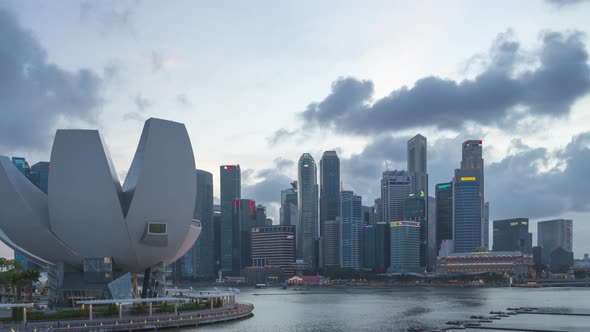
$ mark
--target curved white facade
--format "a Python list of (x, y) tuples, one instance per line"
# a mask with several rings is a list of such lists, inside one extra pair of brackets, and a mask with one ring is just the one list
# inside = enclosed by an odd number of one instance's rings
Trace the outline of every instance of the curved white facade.
[(45, 195), (27, 180), (6, 157), (0, 157), (0, 194), (2, 201), (0, 208), (0, 239), (12, 248), (20, 251), (39, 263), (64, 263), (81, 268), (84, 258), (111, 257), (117, 270), (136, 272), (142, 272), (147, 268), (160, 263), (169, 263), (181, 256), (193, 245), (200, 233), (200, 224), (192, 222), (196, 193), (196, 178), (194, 157), (187, 131), (183, 124), (153, 118), (146, 121), (137, 151), (123, 188), (121, 186), (102, 138), (97, 130), (57, 130), (51, 157), (51, 168), (49, 176), (49, 195)]

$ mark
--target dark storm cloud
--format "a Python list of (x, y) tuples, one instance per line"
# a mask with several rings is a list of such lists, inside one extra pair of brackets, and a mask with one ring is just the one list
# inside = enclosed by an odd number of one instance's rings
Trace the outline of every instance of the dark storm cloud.
[[(590, 132), (573, 138), (571, 142), (563, 149), (553, 153), (541, 148), (526, 150), (508, 157), (497, 163), (493, 163), (486, 169), (486, 179), (493, 179), (493, 185), (486, 188), (486, 196), (495, 206), (493, 210), (496, 216), (500, 218), (515, 216), (524, 216), (534, 218), (540, 218), (559, 215), (568, 212), (590, 212), (590, 204), (587, 194), (590, 183), (590, 179), (587, 175), (587, 169), (590, 164)], [(538, 165), (545, 165), (553, 158), (557, 158), (560, 162), (560, 167), (552, 167), (549, 171), (539, 172)]]
[(75, 119), (95, 123), (98, 109), (103, 101), (100, 95), (102, 79), (93, 72), (86, 69), (75, 71), (65, 70), (55, 64), (48, 62), (46, 52), (34, 35), (22, 27), (11, 12), (0, 9), (0, 146), (4, 152), (8, 150), (46, 148), (49, 144), (54, 125), (60, 119)]
[(268, 143), (268, 144), (273, 145), (279, 144), (295, 136), (298, 132), (297, 130), (291, 131), (287, 129), (283, 128), (281, 128), (276, 131), (269, 137), (266, 139)]
[[(505, 124), (507, 119), (512, 119), (514, 107), (522, 107), (528, 115), (560, 117), (568, 114), (573, 103), (590, 91), (590, 68), (587, 62), (588, 55), (580, 33), (567, 33), (548, 32), (541, 35), (542, 46), (535, 53), (535, 59), (525, 59), (521, 56), (520, 46), (509, 33), (500, 35), (494, 43), (488, 56), (485, 69), (473, 79), (458, 81), (431, 76), (420, 79), (411, 87), (405, 86), (372, 103), (373, 85), (370, 81), (362, 81), (355, 78), (341, 78), (332, 84), (332, 91), (323, 101), (311, 104), (300, 114), (305, 126), (312, 125), (334, 129), (343, 134), (373, 134), (428, 126), (440, 129), (461, 129), (469, 122), (487, 125)], [(523, 65), (527, 66), (534, 60), (539, 64), (533, 69), (514, 71)], [(286, 133), (277, 132), (274, 137), (284, 137)]]

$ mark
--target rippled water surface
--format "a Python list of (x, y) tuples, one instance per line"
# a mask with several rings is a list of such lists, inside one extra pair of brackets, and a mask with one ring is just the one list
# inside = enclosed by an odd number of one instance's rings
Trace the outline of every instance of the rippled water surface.
[[(439, 328), (446, 327), (445, 322), (452, 320), (466, 320), (472, 315), (486, 315), (491, 311), (505, 310), (509, 307), (536, 307), (551, 311), (590, 313), (590, 288), (542, 288), (538, 289), (504, 288), (471, 289), (449, 288), (329, 289), (316, 289), (309, 291), (284, 290), (273, 288), (264, 289), (242, 288), (238, 301), (255, 304), (254, 317), (239, 321), (184, 330), (182, 331), (242, 331), (246, 332), (269, 331), (405, 331), (410, 327)], [(556, 316), (523, 314), (492, 322), (489, 326), (564, 331), (590, 331), (590, 317), (572, 316)]]

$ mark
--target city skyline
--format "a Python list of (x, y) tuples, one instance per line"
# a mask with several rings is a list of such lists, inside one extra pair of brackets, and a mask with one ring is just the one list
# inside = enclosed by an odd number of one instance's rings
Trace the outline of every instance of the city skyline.
[[(60, 90), (47, 83), (46, 91), (54, 91), (58, 97), (52, 104), (34, 92), (19, 94), (47, 105), (47, 112), (33, 118), (34, 108), (27, 100), (13, 98), (0, 104), (2, 154), (25, 157), (31, 164), (49, 159), (49, 143), (56, 128), (83, 127), (100, 128), (108, 142), (120, 180), (130, 164), (137, 139), (132, 133), (143, 123), (134, 119), (158, 116), (186, 123), (192, 141), (200, 147), (195, 153), (198, 168), (212, 172), (216, 202), (220, 197), (218, 165), (242, 164), (242, 195), (268, 207), (267, 213), (278, 223), (280, 194), (296, 177), (296, 157), (307, 151), (318, 161), (323, 151), (334, 150), (340, 155), (343, 185), (371, 202), (379, 196), (379, 179), (387, 161), (390, 169), (406, 169), (406, 141), (418, 132), (428, 138), (429, 192), (434, 194), (434, 184), (449, 182), (460, 161), (460, 143), (477, 137), (485, 141), (486, 177), (498, 184), (486, 187), (485, 198), (491, 204), (490, 220), (527, 217), (536, 240), (537, 221), (563, 218), (577, 221), (574, 236), (575, 257), (590, 251), (585, 239), (590, 233), (587, 223), (590, 207), (584, 193), (588, 181), (583, 173), (590, 158), (587, 38), (573, 31), (589, 31), (585, 4), (558, 6), (548, 2), (515, 5), (509, 14), (499, 9), (502, 5), (464, 4), (462, 10), (421, 5), (389, 5), (371, 23), (361, 18), (357, 34), (347, 27), (351, 44), (335, 43), (332, 52), (317, 52), (318, 46), (336, 42), (341, 36), (317, 23), (329, 12), (336, 27), (359, 14), (349, 8), (335, 9), (323, 3), (315, 12), (278, 5), (260, 8), (267, 16), (260, 27), (277, 26), (275, 39), (253, 38), (254, 44), (279, 60), (258, 61), (259, 51), (235, 40), (264, 31), (253, 27), (234, 36), (235, 28), (227, 27), (214, 18), (235, 18), (242, 8), (236, 7), (223, 17), (218, 8), (188, 5), (177, 19), (190, 28), (191, 14), (211, 16), (208, 22), (219, 28), (208, 38), (198, 31), (182, 34), (178, 28), (164, 27), (161, 34), (146, 26), (160, 10), (147, 3), (117, 2), (56, 4), (52, 7), (8, 0), (0, 5), (0, 25), (8, 40), (22, 40), (29, 49), (7, 44), (0, 47), (5, 52), (0, 61), (30, 62), (48, 76), (52, 63), (68, 84)], [(482, 79), (493, 73), (511, 73), (512, 80), (504, 82), (522, 84), (523, 89), (543, 83), (542, 76), (560, 73), (581, 75), (578, 86), (567, 80), (555, 91), (542, 91), (548, 100), (516, 89), (510, 101), (498, 85), (482, 86)], [(399, 105), (393, 96), (406, 93), (411, 102), (420, 97), (427, 101), (433, 88), (463, 106), (468, 102), (454, 97), (467, 89), (480, 96), (471, 109), (450, 110), (444, 100), (424, 105)], [(417, 31), (405, 31), (403, 15), (425, 13), (435, 22)], [(398, 114), (399, 122), (386, 117), (369, 117), (354, 130), (349, 123), (359, 109)], [(473, 32), (460, 32), (448, 17), (473, 23)], [(214, 54), (243, 54), (243, 58), (226, 55), (219, 60), (197, 56), (205, 47)], [(190, 35), (203, 43), (198, 50), (186, 46)], [(568, 60), (574, 71), (556, 64), (552, 56)], [(286, 53), (282, 40), (291, 37), (296, 41)], [(520, 22), (523, 12), (535, 16), (535, 22)], [(12, 77), (28, 88), (30, 81), (16, 74)], [(447, 120), (432, 116), (428, 111), (448, 114)], [(365, 14), (375, 13), (374, 3), (362, 9)], [(401, 111), (422, 110), (413, 118)], [(65, 102), (70, 93), (77, 97), (74, 104)], [(441, 42), (416, 42), (438, 36)], [(248, 20), (238, 19), (235, 26), (244, 27)], [(173, 48), (164, 37), (175, 36)], [(474, 21), (471, 14), (487, 12)], [(319, 37), (306, 40), (315, 29)], [(207, 68), (223, 68), (218, 75)], [(368, 51), (355, 50), (355, 42)], [(295, 10), (285, 19), (286, 8)], [(242, 91), (233, 98), (229, 91)], [(500, 11), (501, 20), (491, 20)], [(58, 22), (47, 17), (62, 17)], [(333, 111), (336, 104), (342, 113)]]

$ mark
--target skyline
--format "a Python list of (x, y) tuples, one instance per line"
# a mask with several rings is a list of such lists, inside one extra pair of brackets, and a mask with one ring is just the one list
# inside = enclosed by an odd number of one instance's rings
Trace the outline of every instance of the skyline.
[[(368, 203), (377, 197), (385, 160), (392, 169), (405, 169), (406, 140), (418, 132), (428, 138), (429, 192), (434, 193), (434, 184), (450, 181), (460, 161), (461, 141), (483, 138), (487, 184), (485, 196), (491, 207), (490, 220), (522, 217), (532, 219), (531, 230), (536, 238), (536, 221), (556, 218), (575, 219), (574, 248), (577, 257), (590, 249), (584, 240), (590, 233), (590, 204), (584, 194), (589, 183), (584, 171), (590, 162), (590, 139), (588, 37), (571, 31), (589, 32), (588, 3), (558, 6), (549, 1), (532, 4), (511, 4), (514, 13), (502, 11), (500, 22), (490, 22), (501, 5), (489, 9), (475, 4), (446, 8), (393, 4), (370, 23), (361, 17), (356, 32), (342, 24), (357, 15), (350, 7), (336, 9), (322, 3), (312, 15), (307, 4), (295, 9), (288, 5), (260, 5), (261, 15), (275, 12), (277, 17), (267, 17), (257, 26), (239, 15), (241, 4), (227, 11), (190, 4), (176, 8), (180, 23), (158, 30), (148, 24), (157, 11), (152, 4), (141, 2), (85, 2), (51, 6), (29, 2), (0, 2), (0, 32), (8, 42), (21, 40), (22, 44), (1, 44), (0, 73), (22, 84), (0, 82), (0, 86), (9, 87), (7, 97), (0, 102), (0, 147), (3, 155), (22, 156), (33, 162), (49, 160), (49, 146), (57, 128), (96, 128), (103, 131), (121, 180), (130, 165), (142, 120), (151, 116), (185, 122), (195, 149), (197, 168), (213, 172), (214, 196), (219, 199), (219, 165), (242, 164), (243, 196), (265, 205), (277, 223), (280, 194), (296, 176), (296, 159), (305, 151), (319, 161), (323, 151), (334, 150), (340, 155), (345, 189), (355, 190)], [(474, 32), (459, 33), (450, 18), (466, 18), (470, 12), (490, 12), (473, 23)], [(28, 64), (43, 86), (39, 91), (32, 89), (31, 77), (10, 71), (6, 63)], [(406, 16), (435, 22), (405, 33), (402, 28)], [(410, 101), (431, 100), (433, 88), (447, 98), (434, 99), (437, 104), (400, 104), (399, 95)], [(194, 13), (211, 17), (189, 34), (183, 29), (192, 25)], [(476, 109), (453, 112), (444, 107), (450, 103), (470, 104)], [(568, 80), (557, 89), (551, 83), (573, 73), (578, 80)], [(535, 23), (516, 21), (525, 12), (535, 13)], [(184, 48), (193, 36), (206, 48)], [(272, 25), (278, 28), (266, 45), (264, 31)], [(360, 111), (375, 111), (377, 115), (358, 122)], [(334, 48), (325, 53), (318, 46), (332, 40)], [(375, 3), (362, 7), (359, 16), (375, 10)], [(333, 10), (327, 25), (320, 24), (319, 17)], [(556, 64), (554, 57), (570, 60), (571, 67)], [(519, 88), (507, 95), (502, 86), (508, 83)], [(460, 96), (467, 90), (480, 98), (465, 100)], [(229, 20), (236, 19), (235, 28), (222, 26)], [(37, 104), (45, 105), (46, 112), (39, 112)], [(425, 127), (415, 125), (421, 116)], [(435, 116), (434, 111), (443, 112), (447, 117)], [(290, 38), (289, 47), (279, 41)], [(67, 83), (57, 90), (55, 82)], [(163, 22), (169, 22), (173, 16), (162, 17)], [(393, 32), (380, 37), (378, 31)], [(53, 92), (53, 99), (41, 93)]]

